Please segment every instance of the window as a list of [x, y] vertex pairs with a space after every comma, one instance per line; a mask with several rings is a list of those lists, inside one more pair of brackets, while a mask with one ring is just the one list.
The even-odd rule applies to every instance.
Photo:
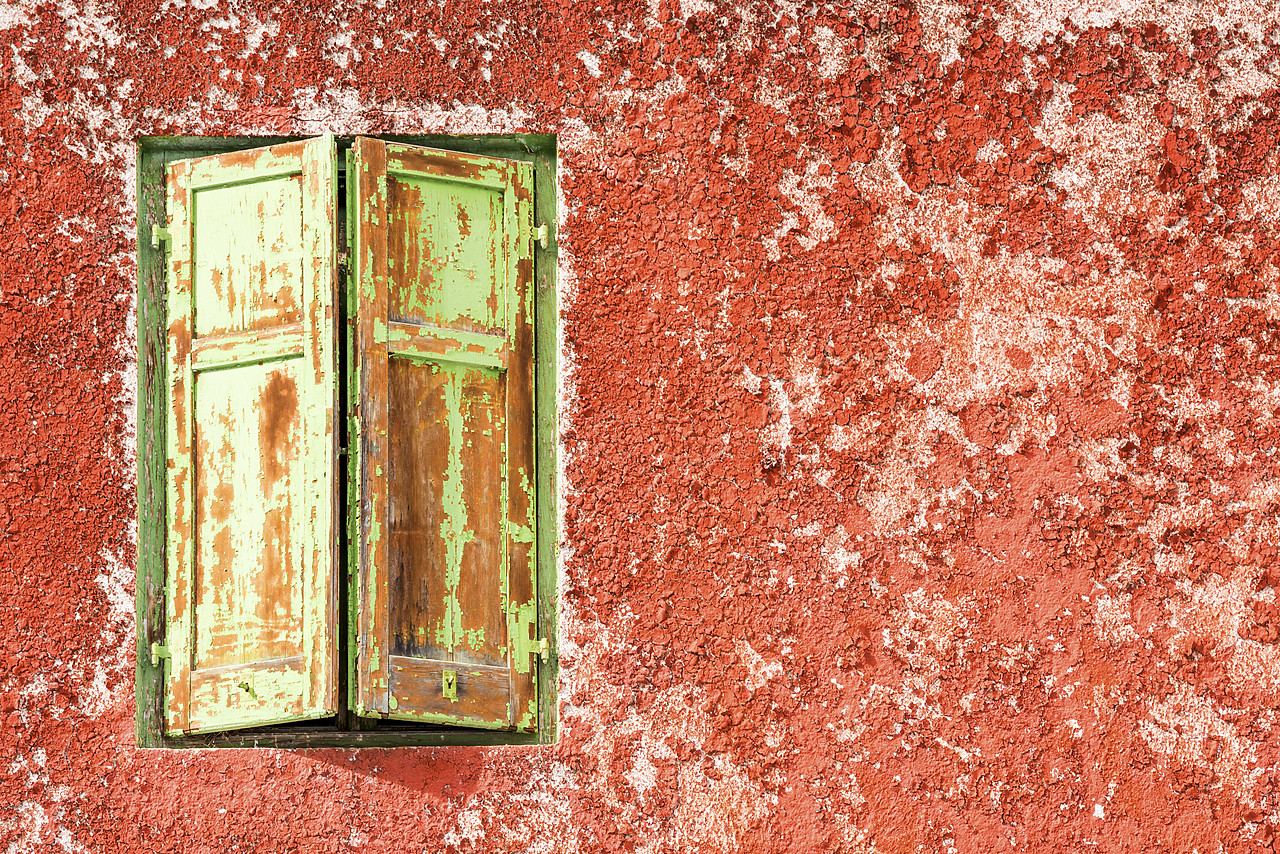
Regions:
[[303, 141], [150, 139], [139, 142], [139, 501], [137, 735], [140, 746], [273, 744], [281, 746], [533, 743], [554, 740], [554, 543], [555, 263], [547, 225], [555, 215], [554, 137], [339, 139], [328, 135]]

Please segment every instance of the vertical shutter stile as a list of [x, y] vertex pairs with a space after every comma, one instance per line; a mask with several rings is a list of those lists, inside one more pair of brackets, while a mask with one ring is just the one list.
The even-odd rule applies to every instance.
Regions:
[[188, 163], [178, 162], [170, 168], [167, 190], [171, 240], [169, 284], [167, 298], [169, 377], [168, 443], [166, 569], [167, 626], [166, 639], [171, 657], [166, 695], [166, 723], [171, 732], [182, 733], [189, 725], [192, 616], [190, 603], [194, 558], [194, 532], [191, 490], [192, 379], [190, 352], [192, 332], [191, 257], [192, 220], [186, 179]]
[[358, 711], [388, 714], [389, 651], [387, 647], [387, 560], [386, 523], [380, 501], [386, 495], [387, 369], [386, 335], [387, 265], [385, 142], [363, 137], [356, 140], [354, 151], [356, 213], [353, 252], [356, 258], [356, 380], [350, 405], [357, 431], [350, 444], [357, 473], [359, 588], [360, 598], [357, 603], [359, 638]]

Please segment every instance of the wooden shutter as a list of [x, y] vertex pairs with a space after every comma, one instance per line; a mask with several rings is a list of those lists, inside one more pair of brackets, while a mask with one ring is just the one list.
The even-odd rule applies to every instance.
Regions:
[[352, 440], [358, 497], [358, 714], [499, 729], [536, 729], [535, 493], [533, 392], [532, 168], [529, 164], [363, 139], [357, 139], [352, 160], [357, 337], [351, 402], [356, 428]]
[[168, 304], [169, 398], [168, 441], [167, 644], [171, 658], [167, 698], [167, 729], [175, 736], [333, 715], [335, 695], [334, 486], [336, 149], [331, 135], [316, 139], [178, 162], [169, 167], [167, 179], [171, 239]]

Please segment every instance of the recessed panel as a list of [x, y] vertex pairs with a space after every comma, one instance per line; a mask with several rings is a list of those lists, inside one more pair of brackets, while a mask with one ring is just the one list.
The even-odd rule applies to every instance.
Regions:
[[303, 198], [300, 174], [197, 190], [194, 195], [195, 216], [193, 252], [196, 336], [257, 329], [301, 321], [303, 266]]
[[505, 408], [503, 374], [492, 369], [391, 358], [388, 383], [389, 599], [392, 654], [483, 664], [504, 664], [506, 623], [503, 608], [503, 551], [505, 516], [502, 474]]
[[205, 372], [195, 375], [196, 508], [195, 668], [211, 668], [302, 654], [303, 551], [308, 523], [302, 458], [303, 421], [296, 372], [302, 359]]
[[503, 279], [506, 240], [502, 192], [474, 184], [390, 175], [388, 179], [388, 256], [392, 279], [396, 284], [389, 292], [388, 319], [477, 332], [503, 331], [505, 327], [505, 293]]

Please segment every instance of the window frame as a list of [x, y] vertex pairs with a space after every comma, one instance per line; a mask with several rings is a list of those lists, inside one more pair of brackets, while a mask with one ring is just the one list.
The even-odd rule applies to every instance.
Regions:
[[[557, 139], [547, 134], [477, 135], [403, 135], [367, 134], [391, 142], [524, 161], [534, 166], [534, 224], [548, 226], [549, 240], [534, 243], [535, 319], [535, 435], [537, 471], [537, 566], [538, 637], [547, 638], [547, 651], [537, 667], [538, 728], [528, 733], [472, 729], [459, 726], [388, 727], [356, 717], [345, 706], [350, 666], [340, 668], [337, 690], [342, 704], [337, 720], [176, 737], [165, 734], [164, 658], [153, 656], [153, 647], [165, 646], [165, 623], [167, 343], [166, 325], [165, 169], [173, 161], [306, 139], [306, 135], [261, 137], [140, 137], [136, 145], [137, 321], [137, 506], [135, 722], [136, 744], [143, 748], [242, 747], [316, 748], [518, 745], [553, 744], [558, 734], [557, 560], [558, 470], [557, 380], [559, 343], [556, 281]], [[355, 615], [346, 615], [350, 566], [344, 541], [335, 594], [339, 600], [341, 642], [347, 642]], [[338, 135], [338, 165], [341, 174], [355, 135]], [[343, 454], [334, 487], [346, 491], [348, 457]], [[339, 338], [345, 338], [348, 319], [343, 308]], [[345, 535], [346, 520], [338, 522]]]

